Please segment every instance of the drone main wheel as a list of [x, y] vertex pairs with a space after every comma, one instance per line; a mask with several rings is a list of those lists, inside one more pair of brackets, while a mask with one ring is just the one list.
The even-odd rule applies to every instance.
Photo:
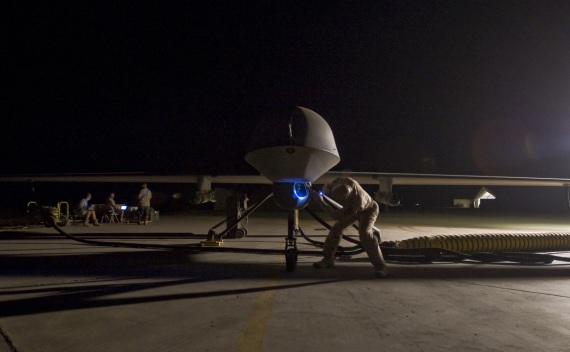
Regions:
[[298, 257], [297, 249], [295, 248], [288, 248], [290, 249], [286, 249], [285, 253], [286, 265], [286, 271], [289, 272], [293, 272], [296, 270]]

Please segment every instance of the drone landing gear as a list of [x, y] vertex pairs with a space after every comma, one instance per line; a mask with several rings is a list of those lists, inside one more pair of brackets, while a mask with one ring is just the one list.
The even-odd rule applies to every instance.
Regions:
[[286, 269], [287, 272], [293, 272], [296, 270], [298, 257], [298, 251], [296, 243], [296, 236], [299, 231], [298, 221], [299, 217], [299, 213], [297, 209], [289, 211], [288, 222], [288, 235], [286, 239], [285, 249]]
[[[234, 198], [229, 201], [227, 205], [231, 205], [227, 218], [210, 229], [207, 235], [207, 240], [201, 242], [201, 250], [205, 250], [212, 251], [217, 250], [222, 251], [222, 248], [213, 248], [223, 246], [223, 239], [229, 238], [233, 239], [246, 237], [247, 233], [246, 225], [248, 216], [267, 200], [274, 195], [271, 193], [261, 201], [244, 210]], [[285, 250], [286, 272], [295, 272], [297, 265], [299, 252], [297, 247], [296, 240], [297, 234], [300, 233], [299, 222], [299, 210], [295, 209], [289, 211], [288, 220], [288, 233], [285, 242]], [[248, 249], [238, 250], [234, 248], [223, 251], [238, 251], [242, 252], [268, 254], [283, 253], [282, 251], [272, 250]], [[214, 230], [226, 222], [228, 227], [219, 234]]]

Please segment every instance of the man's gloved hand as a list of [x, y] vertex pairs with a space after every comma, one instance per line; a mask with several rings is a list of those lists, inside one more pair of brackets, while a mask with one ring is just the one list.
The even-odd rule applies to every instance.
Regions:
[[321, 202], [325, 202], [324, 201], [320, 192], [318, 192], [311, 188], [309, 188], [310, 195], [314, 200], [323, 203]]

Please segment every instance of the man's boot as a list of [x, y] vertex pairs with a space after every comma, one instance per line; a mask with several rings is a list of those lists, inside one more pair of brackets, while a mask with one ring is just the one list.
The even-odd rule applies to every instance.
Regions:
[[324, 257], [321, 261], [313, 263], [313, 267], [317, 269], [329, 268], [333, 268], [334, 266], [334, 260], [325, 258]]
[[375, 272], [375, 277], [378, 278], [384, 278], [388, 277], [388, 270], [385, 264], [383, 267], [379, 269], [377, 268]]

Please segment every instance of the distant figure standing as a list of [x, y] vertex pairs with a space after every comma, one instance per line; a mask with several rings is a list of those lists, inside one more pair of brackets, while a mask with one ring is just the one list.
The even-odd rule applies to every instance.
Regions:
[[152, 192], [147, 188], [147, 184], [143, 183], [139, 192], [137, 196], [139, 211], [139, 219], [138, 224], [146, 225], [149, 219], [151, 210], [150, 202], [152, 197]]
[[106, 204], [114, 209], [117, 214], [119, 214], [119, 221], [122, 222], [123, 222], [124, 218], [124, 210], [121, 209], [122, 204], [116, 204], [115, 200], [114, 199], [115, 194], [114, 193], [110, 193], [108, 198]]
[[91, 220], [93, 221], [93, 225], [100, 226], [100, 224], [97, 219], [95, 210], [88, 204], [91, 199], [91, 194], [86, 192], [86, 196], [82, 199], [81, 199], [76, 208], [75, 211], [76, 214], [84, 217], [84, 226], [86, 227], [93, 226], [88, 222]]

